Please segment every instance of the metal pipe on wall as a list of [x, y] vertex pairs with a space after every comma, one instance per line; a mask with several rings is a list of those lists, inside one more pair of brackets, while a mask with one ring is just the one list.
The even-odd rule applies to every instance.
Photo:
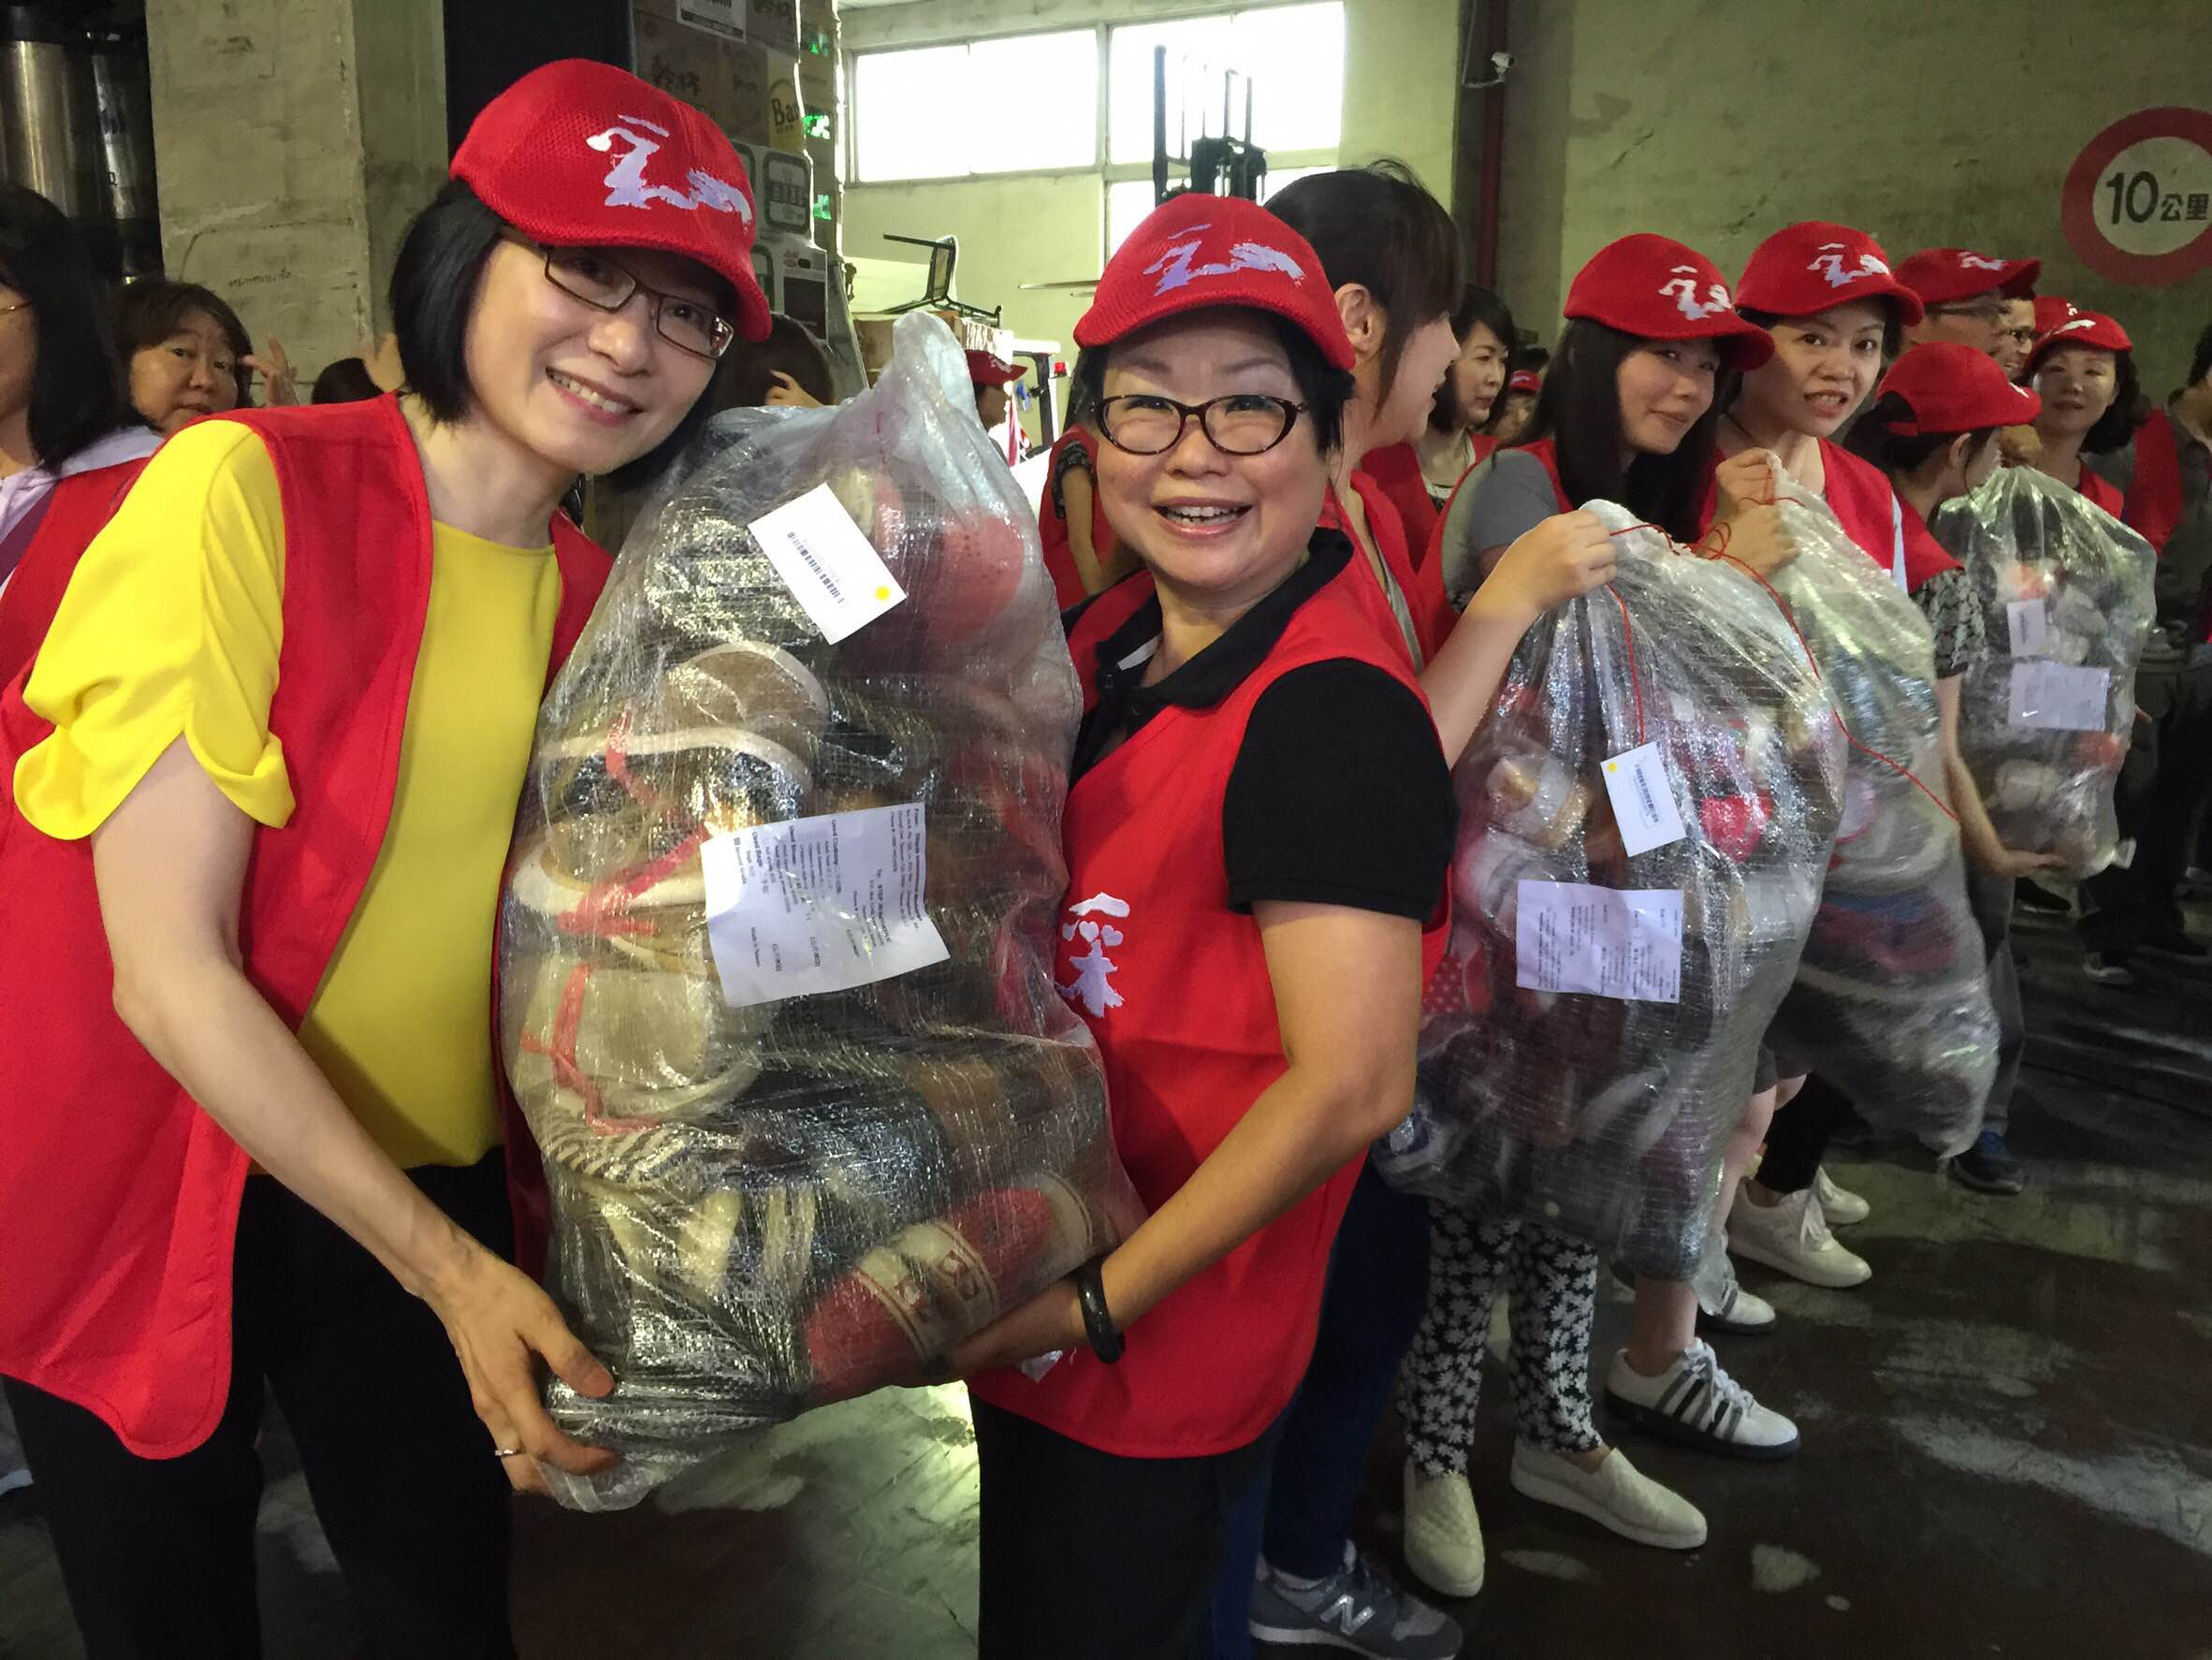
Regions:
[[[1478, 212], [1475, 254], [1476, 280], [1484, 286], [1495, 289], [1501, 223], [1502, 153], [1505, 127], [1506, 73], [1500, 68], [1483, 90], [1482, 132], [1478, 171]], [[1482, 0], [1484, 63], [1489, 64], [1506, 50], [1509, 18], [1509, 0]]]

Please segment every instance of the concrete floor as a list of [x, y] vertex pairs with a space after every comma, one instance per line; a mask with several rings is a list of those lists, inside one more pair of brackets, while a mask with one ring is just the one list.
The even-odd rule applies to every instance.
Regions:
[[[1796, 1656], [2079, 1656], [2212, 1660], [2212, 976], [2122, 995], [2088, 985], [2056, 924], [2026, 924], [2031, 1054], [2013, 1137], [2034, 1185], [2019, 1201], [1974, 1198], [1902, 1155], [1837, 1158], [1830, 1169], [1876, 1207], [1849, 1238], [1877, 1270], [1868, 1288], [1824, 1292], [1744, 1271], [1784, 1314], [1777, 1335], [1722, 1340], [1724, 1363], [1805, 1429], [1803, 1455], [1781, 1467], [1729, 1463], [1636, 1438], [1623, 1442], [1641, 1467], [1696, 1500], [1712, 1523], [1709, 1546], [1684, 1556], [1642, 1550], [1510, 1492], [1503, 1376], [1493, 1376], [1477, 1486], [1492, 1559], [1486, 1592], [1459, 1609], [1477, 1655]], [[580, 1517], [531, 1503], [519, 1510], [516, 1595], [524, 1654], [614, 1660], [717, 1655], [949, 1660], [973, 1653], [974, 1458], [960, 1391], [883, 1394], [808, 1417], [618, 1516]], [[342, 1590], [281, 1441], [274, 1442], [261, 1546], [272, 1660], [329, 1660], [351, 1653]], [[36, 1489], [0, 1497], [0, 1656], [64, 1660], [79, 1653], [39, 1528]], [[1377, 1447], [1362, 1539], [1395, 1569], [1396, 1449]], [[1608, 1289], [1597, 1350], [1608, 1354], [1626, 1320], [1625, 1296]]]

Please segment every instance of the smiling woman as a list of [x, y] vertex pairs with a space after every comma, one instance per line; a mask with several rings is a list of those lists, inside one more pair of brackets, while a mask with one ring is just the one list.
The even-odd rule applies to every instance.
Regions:
[[0, 705], [0, 763], [33, 834], [0, 836], [0, 922], [20, 943], [0, 964], [0, 1049], [17, 1066], [0, 1171], [0, 1258], [12, 1265], [0, 1319], [0, 1370], [41, 1488], [74, 1606], [93, 1653], [255, 1653], [253, 1440], [265, 1385], [281, 1398], [376, 1653], [506, 1653], [506, 1492], [541, 1485], [535, 1460], [589, 1471], [612, 1459], [560, 1437], [538, 1403], [535, 1358], [589, 1394], [612, 1385], [533, 1280], [514, 1268], [508, 1179], [526, 1194], [541, 1181], [527, 1141], [507, 1158], [489, 1015], [493, 912], [540, 700], [604, 581], [607, 560], [554, 510], [577, 475], [652, 467], [683, 439], [722, 347], [769, 320], [750, 266], [754, 203], [735, 151], [707, 118], [616, 68], [573, 60], [536, 70], [487, 107], [453, 160], [453, 182], [408, 231], [394, 275], [394, 313], [408, 382], [397, 398], [201, 419], [167, 442], [77, 564], [31, 673]]
[[128, 367], [131, 402], [149, 425], [167, 437], [203, 415], [226, 413], [246, 403], [253, 344], [236, 312], [216, 294], [201, 285], [150, 276], [126, 284], [117, 301], [118, 325]]

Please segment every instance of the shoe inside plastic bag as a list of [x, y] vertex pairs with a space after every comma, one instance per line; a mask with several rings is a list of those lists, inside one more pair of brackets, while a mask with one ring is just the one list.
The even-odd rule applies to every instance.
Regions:
[[1492, 713], [1454, 773], [1461, 812], [1451, 950], [1427, 991], [1415, 1114], [1375, 1150], [1379, 1169], [1401, 1187], [1496, 1216], [1544, 1220], [1658, 1277], [1686, 1279], [1698, 1259], [1719, 1191], [1719, 1157], [1751, 1094], [1759, 1042], [1793, 974], [1811, 923], [1841, 810], [1842, 740], [1806, 653], [1767, 593], [1732, 568], [1691, 556], [1613, 503], [1591, 502], [1621, 545], [1614, 582], [1542, 618], [1521, 641]]
[[1930, 527], [1937, 539], [1966, 568], [1983, 607], [1988, 654], [1964, 676], [1959, 720], [1959, 742], [2000, 838], [2009, 847], [2059, 854], [2067, 875], [2084, 879], [2114, 864], [2118, 837], [2113, 793], [2135, 727], [2134, 676], [2153, 624], [2156, 557], [2147, 540], [2074, 490], [2031, 467], [2003, 467], [1978, 489], [1940, 508]]
[[[585, 1480], [546, 1472], [564, 1504], [623, 1507], [738, 1434], [901, 1379], [1121, 1238], [1139, 1208], [1111, 1145], [1100, 1065], [1086, 1028], [1051, 984], [1051, 931], [1065, 881], [1059, 825], [1080, 698], [1027, 505], [974, 417], [964, 357], [941, 321], [916, 313], [896, 326], [894, 360], [871, 391], [826, 410], [738, 410], [717, 418], [633, 530], [542, 716], [502, 910], [502, 1035], [510, 1080], [546, 1159], [555, 1205], [549, 1286], [579, 1336], [618, 1380], [601, 1402], [551, 1385], [548, 1405], [565, 1433], [623, 1453], [616, 1471]], [[762, 517], [810, 494], [813, 530], [762, 531]], [[821, 619], [856, 602], [879, 613], [833, 644]]]

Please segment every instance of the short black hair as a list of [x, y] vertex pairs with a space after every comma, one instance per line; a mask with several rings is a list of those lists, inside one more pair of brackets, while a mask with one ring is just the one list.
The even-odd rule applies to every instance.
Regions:
[[1621, 461], [1623, 431], [1617, 378], [1621, 363], [1647, 341], [1590, 319], [1573, 319], [1564, 328], [1528, 427], [1517, 444], [1523, 445], [1547, 437], [1555, 440], [1560, 478], [1569, 501], [1577, 507], [1598, 499], [1613, 501], [1682, 543], [1699, 536], [1721, 412], [1733, 400], [1740, 377], [1723, 361], [1711, 403], [1669, 455], [1638, 454], [1624, 469]]
[[2088, 454], [2110, 454], [2132, 443], [2137, 430], [2147, 420], [2151, 412], [2149, 401], [2142, 389], [2141, 379], [2131, 349], [2115, 352], [2116, 392], [2112, 404], [2083, 438], [2082, 449]]
[[1354, 284], [1366, 288], [1387, 316], [1384, 342], [1378, 358], [1381, 385], [1388, 391], [1407, 342], [1419, 328], [1451, 313], [1463, 299], [1461, 241], [1452, 217], [1404, 163], [1385, 158], [1363, 167], [1319, 172], [1293, 181], [1267, 199], [1266, 208], [1303, 236], [1320, 258], [1327, 282], [1333, 288]]
[[129, 403], [108, 286], [80, 232], [51, 201], [22, 185], [0, 185], [0, 281], [24, 297], [37, 345], [26, 417], [29, 441], [40, 465], [52, 469], [117, 428], [143, 424]]
[[[1885, 316], [1882, 350], [1885, 359], [1895, 359], [1902, 351], [1904, 327], [1899, 304], [1895, 299], [1885, 297], [1888, 300], [1883, 307]], [[1787, 318], [1788, 314], [1738, 305], [1737, 312], [1739, 316], [1762, 328], [1770, 329]], [[1798, 313], [1806, 317], [1819, 313]]]
[[787, 374], [817, 402], [826, 405], [837, 402], [827, 357], [805, 327], [786, 314], [772, 314], [766, 338], [755, 343], [737, 338], [720, 361], [706, 398], [715, 411], [764, 405], [779, 371]]
[[2212, 375], [2212, 325], [2207, 325], [2195, 342], [2191, 362], [2189, 384], [2192, 386], [2203, 382]]
[[200, 284], [151, 276], [137, 279], [124, 285], [116, 302], [117, 322], [125, 366], [139, 352], [158, 347], [177, 334], [195, 312], [208, 315], [225, 336], [233, 355], [239, 407], [249, 407], [252, 372], [244, 361], [253, 352], [252, 340], [237, 312], [211, 289]]
[[[435, 423], [463, 420], [475, 401], [466, 365], [467, 332], [482, 271], [506, 226], [464, 181], [453, 180], [416, 215], [405, 233], [395, 263], [390, 290], [393, 323], [405, 376], [402, 390], [417, 398]], [[649, 481], [688, 446], [713, 412], [704, 392], [670, 434], [652, 450], [609, 473], [607, 482], [616, 489], [634, 488]]]
[[382, 395], [365, 362], [357, 356], [339, 359], [327, 366], [315, 379], [310, 400], [316, 405], [368, 400]]
[[[1343, 415], [1355, 391], [1354, 376], [1329, 362], [1318, 344], [1298, 326], [1272, 313], [1254, 311], [1248, 313], [1261, 320], [1282, 346], [1320, 452], [1328, 456], [1342, 447]], [[1070, 398], [1070, 418], [1093, 422], [1103, 395], [1103, 385], [1113, 345], [1085, 347], [1080, 352], [1072, 373]]]
[[[1891, 423], [1916, 425], [1913, 406], [1896, 392], [1882, 394], [1854, 423], [1842, 440], [1845, 448], [1889, 475], [1911, 474], [1965, 433], [1957, 432], [1927, 432], [1900, 433], [1889, 430]], [[1994, 437], [1999, 428], [1981, 428], [1971, 432], [1976, 442], [1969, 453], [1978, 453], [1984, 441]]]
[[[1508, 375], [1512, 372], [1519, 345], [1517, 329], [1506, 301], [1487, 287], [1471, 284], [1463, 288], [1460, 303], [1450, 314], [1450, 326], [1455, 340], [1463, 343], [1477, 325], [1486, 327], [1499, 341], [1505, 352], [1505, 367]], [[1448, 391], [1448, 381], [1439, 386], [1429, 415], [1430, 429], [1440, 433], [1451, 433], [1456, 413]], [[1503, 387], [1484, 426], [1494, 423], [1505, 408]]]

